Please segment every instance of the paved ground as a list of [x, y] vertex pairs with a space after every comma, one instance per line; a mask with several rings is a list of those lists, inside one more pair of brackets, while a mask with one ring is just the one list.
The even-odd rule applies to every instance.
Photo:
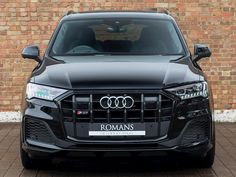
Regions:
[[146, 177], [163, 176], [161, 177], [172, 176], [178, 177], [187, 176], [196, 176], [209, 177], [218, 176], [227, 177], [236, 176], [236, 124], [224, 123], [218, 123], [216, 127], [217, 145], [215, 163], [211, 169], [205, 169], [197, 168], [193, 165], [182, 160], [173, 159], [166, 161], [153, 162], [151, 163], [137, 161], [128, 163], [113, 161], [90, 162], [90, 164], [84, 165], [75, 161], [62, 161], [59, 163], [55, 163], [51, 168], [42, 170], [27, 170], [22, 167], [19, 156], [19, 124], [13, 123], [0, 123], [0, 176], [17, 177], [17, 176], [28, 177], [34, 176], [41, 177], [58, 176], [62, 177], [67, 176], [86, 176], [88, 177], [107, 176], [136, 177]]

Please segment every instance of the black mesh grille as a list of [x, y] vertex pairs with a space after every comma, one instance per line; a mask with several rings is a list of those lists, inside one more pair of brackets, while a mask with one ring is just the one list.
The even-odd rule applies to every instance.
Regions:
[[[68, 97], [61, 101], [61, 105], [62, 111], [64, 117], [64, 121], [71, 122], [97, 122], [108, 123], [117, 122], [121, 123], [126, 122], [146, 122], [169, 121], [172, 114], [173, 100], [163, 95], [159, 94], [138, 94], [134, 93], [126, 94], [120, 93], [122, 94], [98, 94], [76, 94]], [[123, 96], [128, 96], [132, 97], [134, 101], [134, 105], [130, 108], [126, 109], [125, 108], [117, 109], [104, 109], [100, 104], [100, 99], [105, 96], [116, 96], [114, 97]]]
[[37, 141], [47, 143], [51, 143], [52, 141], [51, 135], [48, 129], [43, 121], [36, 120], [28, 118], [25, 118], [25, 131], [26, 139], [34, 140]]
[[209, 139], [209, 132], [210, 130], [209, 121], [205, 120], [193, 120], [188, 126], [186, 130], [185, 130], [182, 138], [181, 145], [189, 145], [195, 142], [200, 142], [206, 140], [208, 137]]

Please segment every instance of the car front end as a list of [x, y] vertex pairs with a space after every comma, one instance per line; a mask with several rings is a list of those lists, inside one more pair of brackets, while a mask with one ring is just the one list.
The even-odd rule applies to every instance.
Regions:
[[[122, 152], [139, 155], [144, 154], [152, 156], [161, 152], [167, 153], [178, 152], [194, 156], [205, 157], [214, 146], [214, 131], [212, 97], [211, 90], [200, 68], [194, 63], [181, 34], [172, 18], [167, 15], [160, 15], [140, 13], [112, 13], [112, 18], [105, 13], [97, 14], [96, 13], [66, 17], [61, 22], [50, 42], [43, 60], [32, 73], [26, 87], [22, 110], [23, 115], [21, 137], [22, 152], [26, 153], [31, 159], [40, 159], [52, 157], [81, 155], [113, 153]], [[155, 53], [156, 47], [144, 49], [152, 40], [149, 35], [152, 31], [145, 26], [154, 24], [156, 20], [160, 22], [159, 26], [166, 26], [175, 41], [169, 44], [173, 53], [166, 53], [167, 48], [163, 44], [156, 50], [163, 50], [165, 53]], [[108, 37], [117, 34], [122, 35], [135, 29], [134, 25], [145, 32], [137, 32], [141, 36], [139, 40], [131, 38], [132, 42], [122, 39], [116, 40], [101, 40], [97, 33], [103, 36], [106, 31]], [[76, 41], [72, 43], [70, 49], [64, 36], [68, 35], [68, 39], [72, 40], [71, 34], [78, 23], [75, 19], [80, 20], [81, 25], [88, 25], [80, 30], [87, 32], [83, 33], [92, 36], [89, 42], [84, 39], [84, 34], [77, 37], [87, 45], [82, 45]], [[131, 42], [134, 47], [130, 49], [133, 53], [125, 51]], [[160, 32], [166, 35], [164, 27], [156, 27]], [[141, 15], [147, 15], [148, 20], [142, 20]], [[148, 43], [142, 46], [145, 42], [142, 36], [146, 36]], [[96, 40], [92, 39], [94, 35], [94, 30], [96, 34]], [[105, 32], [99, 33], [106, 26]], [[95, 16], [99, 20], [92, 21]], [[143, 49], [142, 53], [136, 52]], [[117, 53], [117, 46], [120, 51]], [[84, 20], [88, 18], [88, 22]]]
[[[212, 132], [212, 110], [210, 107], [207, 90], [202, 90], [188, 95], [178, 90], [184, 96], [189, 98], [183, 99], [173, 93], [173, 89], [159, 90], [77, 90], [66, 91], [53, 101], [49, 100], [41, 100], [45, 95], [46, 90], [51, 88], [39, 86], [41, 90], [33, 90], [40, 93], [33, 93], [41, 96], [27, 100], [27, 107], [25, 111], [23, 125], [23, 137], [26, 149], [39, 151], [39, 156], [42, 150], [49, 153], [64, 151], [66, 152], [75, 151], [152, 151], [165, 150], [189, 152], [192, 153], [196, 147], [196, 154], [203, 154], [211, 148]], [[127, 106], [132, 105], [132, 108], [112, 108], [118, 106], [123, 107], [124, 100], [128, 100], [126, 102]], [[206, 87], [206, 81], [201, 83], [191, 84], [189, 88], [200, 85]], [[111, 101], [110, 108], [103, 108], [101, 105], [109, 106], [109, 100]], [[37, 87], [36, 83], [34, 86], [30, 83], [31, 87]], [[199, 151], [200, 146], [203, 151]], [[191, 95], [198, 95], [192, 97]]]

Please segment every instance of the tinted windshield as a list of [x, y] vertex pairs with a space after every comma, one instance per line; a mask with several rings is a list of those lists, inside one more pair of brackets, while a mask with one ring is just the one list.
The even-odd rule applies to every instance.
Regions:
[[55, 40], [50, 53], [53, 56], [66, 56], [87, 55], [104, 54], [113, 55], [117, 54], [132, 55], [142, 54], [165, 55], [182, 55], [184, 51], [180, 39], [172, 22], [168, 20], [158, 20], [136, 19], [101, 19], [96, 20], [87, 20], [67, 21], [63, 23]]

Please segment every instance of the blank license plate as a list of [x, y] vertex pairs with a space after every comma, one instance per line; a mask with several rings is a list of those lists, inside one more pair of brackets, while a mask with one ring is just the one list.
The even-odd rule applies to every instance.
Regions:
[[89, 133], [88, 131], [89, 136], [145, 136], [146, 134], [145, 128], [145, 124], [143, 123], [129, 123], [125, 124], [113, 123], [109, 124], [95, 123], [93, 125], [93, 123], [89, 125]]

